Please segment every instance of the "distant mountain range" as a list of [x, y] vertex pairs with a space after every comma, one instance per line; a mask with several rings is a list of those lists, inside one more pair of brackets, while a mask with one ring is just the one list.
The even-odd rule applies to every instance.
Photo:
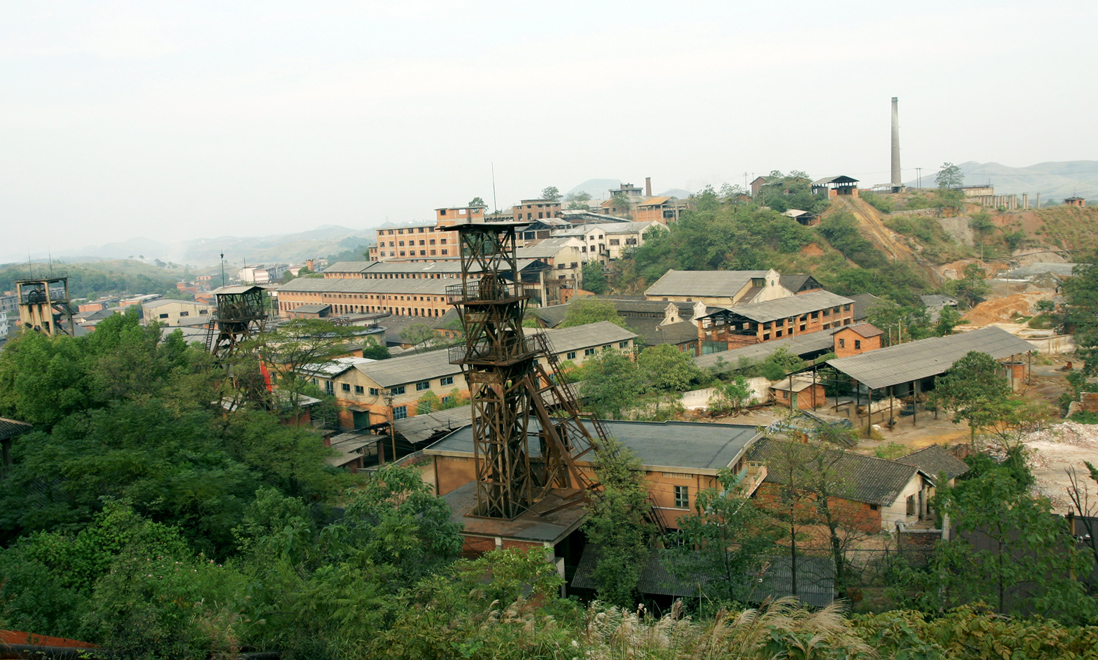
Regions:
[[354, 249], [373, 243], [376, 234], [373, 229], [357, 230], [335, 225], [326, 225], [315, 229], [296, 233], [251, 237], [225, 236], [190, 240], [172, 244], [141, 237], [89, 247], [54, 255], [69, 261], [85, 259], [140, 259], [145, 261], [158, 260], [196, 266], [206, 266], [219, 263], [222, 251], [230, 263], [239, 264], [245, 260], [249, 263], [299, 263], [309, 258], [322, 257]]
[[[1040, 192], [1042, 202], [1061, 202], [1064, 198], [1076, 196], [1098, 201], [1098, 161], [1074, 161], [1041, 163], [1027, 167], [1011, 167], [992, 162], [980, 163], [971, 161], [958, 164], [964, 176], [964, 185], [969, 186], [991, 183], [995, 188], [996, 194], [1029, 194], [1031, 205], [1035, 204], [1035, 195]], [[935, 187], [935, 171], [927, 173], [924, 169], [922, 187]], [[917, 181], [907, 181], [907, 186], [914, 187]]]

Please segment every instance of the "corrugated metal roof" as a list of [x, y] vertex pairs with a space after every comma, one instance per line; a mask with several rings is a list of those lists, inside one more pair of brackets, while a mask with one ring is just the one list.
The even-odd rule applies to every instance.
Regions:
[[331, 308], [331, 304], [317, 303], [309, 303], [300, 305], [294, 308], [290, 311], [297, 313], [319, 313]]
[[348, 262], [337, 262], [331, 265], [322, 272], [326, 273], [361, 273], [371, 268], [375, 265], [382, 262], [370, 261], [352, 261]]
[[468, 405], [405, 418], [393, 422], [395, 431], [401, 435], [409, 442], [413, 444], [418, 444], [431, 439], [441, 432], [446, 432], [455, 430], [471, 423], [472, 407]]
[[638, 206], [658, 206], [664, 204], [674, 198], [673, 197], [667, 196], [658, 196], [654, 197], [648, 198], [638, 204]]
[[832, 331], [819, 331], [811, 333], [765, 342], [727, 351], [712, 353], [696, 357], [695, 362], [699, 368], [718, 368], [723, 365], [723, 372], [738, 368], [741, 358], [752, 364], [764, 361], [781, 347], [796, 355], [801, 356], [830, 351], [833, 347]]
[[[919, 470], [916, 466], [844, 451], [839, 457], [836, 450], [828, 450], [828, 464], [833, 466], [835, 482], [842, 485], [844, 492], [834, 494], [842, 499], [890, 507]], [[788, 481], [787, 475], [774, 467], [782, 461], [788, 451], [795, 457], [802, 452], [806, 457], [815, 455], [809, 446], [782, 440], [765, 438], [754, 444], [748, 455], [748, 460], [762, 462], [768, 466], [765, 482], [785, 485]]]
[[[437, 350], [425, 353], [403, 356], [355, 366], [361, 372], [385, 388], [461, 374], [460, 366], [450, 364], [447, 350]], [[548, 335], [556, 352], [560, 354], [637, 338], [636, 334], [606, 321], [564, 329], [544, 330]]]
[[984, 328], [950, 336], [930, 338], [872, 351], [849, 357], [829, 360], [828, 364], [870, 388], [877, 389], [943, 374], [957, 361], [972, 351], [984, 352], [996, 359], [1027, 353], [1034, 349], [1029, 343], [998, 327], [990, 326]]
[[226, 286], [215, 289], [210, 293], [214, 295], [236, 295], [246, 293], [257, 289], [262, 290], [261, 287], [253, 285], [233, 285], [231, 286]]
[[937, 444], [932, 445], [896, 459], [896, 461], [905, 464], [915, 466], [931, 477], [936, 479], [940, 473], [945, 473], [947, 479], [955, 479], [968, 471], [968, 465], [951, 454], [947, 449]]
[[[646, 468], [686, 469], [711, 475], [733, 464], [760, 436], [755, 426], [682, 422], [633, 422], [601, 421], [609, 435], [633, 451]], [[447, 452], [461, 454], [473, 454], [473, 439], [471, 427], [464, 427], [450, 434], [429, 448], [428, 452]], [[531, 418], [530, 433], [535, 434], [541, 429], [535, 420]]]
[[870, 293], [862, 293], [849, 296], [854, 302], [854, 321], [860, 321], [866, 319], [869, 311], [875, 305], [882, 300]]
[[753, 278], [765, 278], [769, 271], [763, 270], [739, 271], [682, 271], [670, 270], [644, 292], [646, 296], [666, 296], [719, 297], [733, 297], [745, 287], [751, 284]]
[[760, 324], [802, 315], [848, 304], [853, 304], [854, 300], [823, 290], [759, 302], [737, 305], [726, 309], [736, 314]]
[[447, 287], [460, 283], [460, 278], [447, 277], [435, 279], [419, 278], [388, 279], [340, 278], [297, 278], [282, 287], [280, 291], [294, 293], [300, 292], [323, 293], [347, 293], [437, 295], [445, 295]]

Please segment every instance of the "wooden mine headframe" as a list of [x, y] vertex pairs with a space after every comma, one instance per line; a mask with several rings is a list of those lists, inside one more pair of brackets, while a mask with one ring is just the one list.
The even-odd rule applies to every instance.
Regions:
[[[465, 344], [450, 348], [450, 363], [462, 365], [471, 397], [477, 506], [471, 515], [512, 520], [552, 489], [568, 489], [575, 500], [583, 499], [590, 487], [574, 461], [597, 447], [592, 435], [606, 436], [595, 418], [583, 423], [573, 390], [565, 384], [547, 337], [543, 333], [526, 338], [522, 325], [529, 297], [518, 275], [516, 229], [526, 223], [466, 222], [446, 228], [459, 233], [462, 274], [462, 283], [447, 288], [448, 298], [456, 307], [464, 329]], [[539, 452], [531, 454], [530, 438], [538, 438]], [[537, 429], [532, 431], [531, 414], [537, 419]], [[548, 366], [539, 363], [538, 358], [544, 357]]]
[[75, 335], [73, 319], [74, 309], [69, 299], [67, 276], [52, 277], [32, 278], [16, 280], [16, 285], [19, 308], [20, 322], [23, 326], [35, 329], [49, 335]]
[[217, 289], [214, 293], [217, 307], [214, 316], [210, 321], [206, 341], [207, 349], [217, 358], [224, 358], [235, 352], [240, 344], [263, 331], [267, 317], [264, 289], [257, 286], [229, 286]]

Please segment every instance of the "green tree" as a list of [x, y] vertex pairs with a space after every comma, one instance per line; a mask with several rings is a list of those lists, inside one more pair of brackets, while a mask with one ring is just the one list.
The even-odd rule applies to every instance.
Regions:
[[645, 380], [657, 392], [679, 393], [687, 391], [691, 385], [702, 377], [702, 373], [694, 361], [691, 353], [684, 352], [669, 344], [662, 344], [646, 348], [641, 352], [638, 358], [639, 367]]
[[1098, 375], [1098, 253], [1074, 267], [1073, 276], [1063, 283], [1064, 302], [1063, 307], [1063, 325], [1066, 330], [1072, 333], [1078, 354], [1084, 361], [1083, 372], [1089, 376]]
[[586, 290], [598, 295], [606, 292], [607, 284], [604, 266], [598, 261], [588, 261], [583, 263], [581, 274], [582, 287]]
[[710, 407], [715, 410], [722, 410], [731, 409], [734, 414], [739, 414], [744, 407], [755, 404], [754, 392], [745, 376], [737, 374], [730, 382], [716, 385], [714, 396], [710, 403]]
[[391, 358], [391, 353], [387, 347], [370, 338], [368, 341], [366, 346], [364, 346], [362, 356], [366, 358], [377, 360], [382, 360]]
[[430, 349], [433, 342], [436, 337], [435, 331], [427, 323], [416, 323], [410, 325], [401, 332], [401, 337], [404, 343], [411, 345], [418, 352], [422, 349]]
[[636, 363], [620, 353], [610, 350], [588, 360], [583, 365], [584, 377], [581, 387], [581, 395], [586, 401], [589, 408], [601, 417], [621, 418], [623, 413], [637, 404], [637, 400], [646, 390], [646, 385]]
[[953, 423], [965, 421], [970, 425], [970, 440], [974, 447], [977, 430], [990, 426], [1002, 418], [1005, 413], [1002, 403], [1010, 394], [1009, 383], [1002, 373], [1002, 368], [995, 359], [985, 353], [973, 351], [959, 360], [936, 380], [935, 388], [928, 398], [932, 406], [953, 410]]
[[[1077, 551], [1069, 530], [1058, 517], [1051, 514], [1051, 506], [1047, 499], [1032, 496], [1001, 469], [992, 469], [975, 478], [959, 482], [955, 488], [941, 487], [935, 503], [938, 510], [948, 517], [959, 533], [955, 539], [938, 543], [926, 570], [901, 569], [893, 595], [906, 605], [930, 612], [974, 602], [987, 602], [1002, 614], [1033, 613], [1067, 622], [1091, 621], [1098, 613], [1098, 603], [1086, 595], [1082, 584], [1074, 575], [1086, 575], [1091, 568], [1088, 554]], [[981, 535], [986, 541], [976, 545], [974, 535]]]
[[238, 371], [256, 371], [248, 367], [253, 356], [263, 363], [275, 377], [275, 384], [292, 419], [299, 416], [302, 397], [311, 380], [337, 357], [347, 354], [347, 343], [354, 333], [354, 327], [337, 325], [325, 319], [293, 319], [282, 324], [275, 330], [263, 333], [244, 345], [246, 351], [240, 355], [241, 364], [233, 366]]
[[943, 307], [939, 313], [939, 317], [935, 327], [934, 333], [938, 336], [947, 336], [952, 334], [956, 325], [960, 324], [962, 318], [960, 313], [956, 310], [954, 306], [948, 305]]
[[584, 210], [588, 208], [588, 203], [591, 199], [590, 193], [581, 191], [581, 192], [567, 194], [564, 199], [568, 204], [568, 209], [573, 210]]
[[541, 191], [541, 198], [547, 200], [556, 202], [560, 200], [562, 196], [557, 187], [553, 186], [548, 186]]
[[962, 278], [948, 282], [946, 288], [948, 292], [964, 301], [970, 306], [974, 306], [983, 300], [992, 291], [986, 280], [986, 273], [977, 263], [970, 263], [965, 266]]
[[468, 207], [482, 207], [486, 208], [487, 206], [482, 197], [476, 196], [469, 202]]
[[642, 570], [648, 558], [655, 529], [650, 521], [652, 509], [647, 490], [643, 480], [643, 466], [633, 452], [611, 438], [604, 442], [599, 448], [595, 471], [601, 490], [594, 495], [583, 529], [589, 542], [598, 546], [596, 567], [593, 576], [598, 588], [598, 598], [624, 608], [632, 607], [637, 584]]
[[561, 328], [574, 327], [602, 321], [608, 321], [623, 328], [627, 328], [626, 321], [618, 313], [614, 305], [611, 301], [594, 298], [587, 296], [578, 296], [570, 300], [565, 316], [559, 326]]
[[725, 467], [717, 475], [718, 487], [701, 490], [694, 499], [694, 514], [679, 517], [676, 542], [663, 552], [673, 575], [682, 583], [698, 587], [705, 597], [721, 604], [742, 603], [758, 599], [755, 590], [758, 583], [752, 576], [761, 572], [764, 565], [778, 553], [776, 541], [782, 533], [773, 519], [765, 515], [743, 491], [738, 477]]
[[796, 355], [790, 352], [785, 346], [778, 348], [775, 352], [768, 356], [761, 366], [760, 371], [760, 375], [772, 381], [780, 380], [789, 374], [800, 370], [805, 367], [805, 362]]
[[963, 184], [964, 175], [959, 167], [949, 162], [944, 162], [936, 175], [935, 179], [937, 184], [940, 189], [955, 189], [961, 187]]

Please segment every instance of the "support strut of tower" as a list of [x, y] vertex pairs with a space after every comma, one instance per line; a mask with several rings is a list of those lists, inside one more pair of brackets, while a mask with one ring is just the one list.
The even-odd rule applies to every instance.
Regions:
[[[447, 228], [458, 232], [461, 250], [462, 284], [448, 287], [447, 296], [457, 309], [465, 333], [465, 344], [450, 348], [450, 362], [461, 365], [469, 387], [472, 411], [477, 505], [471, 515], [512, 520], [554, 488], [578, 502], [591, 487], [575, 464], [575, 460], [597, 447], [593, 436], [606, 437], [596, 419], [582, 420], [573, 390], [563, 382], [550, 344], [544, 335], [525, 336], [522, 323], [528, 300], [517, 272], [516, 229], [526, 224], [469, 222]], [[531, 451], [531, 439], [538, 441], [538, 452]], [[548, 366], [538, 363], [541, 356]]]

